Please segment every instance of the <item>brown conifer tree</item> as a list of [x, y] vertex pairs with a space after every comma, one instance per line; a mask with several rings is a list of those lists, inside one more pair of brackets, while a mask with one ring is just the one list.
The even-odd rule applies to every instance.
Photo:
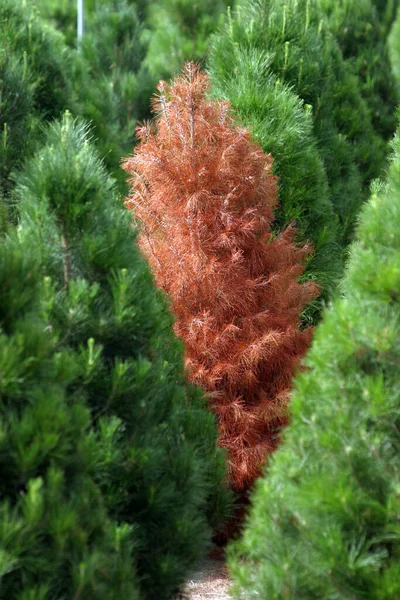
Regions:
[[277, 200], [277, 179], [271, 172], [272, 158], [252, 141], [248, 131], [235, 125], [227, 102], [206, 99], [209, 78], [190, 62], [171, 85], [161, 81], [153, 103], [154, 121], [137, 129], [140, 142], [133, 156], [125, 161], [123, 167], [130, 174], [131, 194], [125, 204], [142, 223], [140, 245], [151, 266], [158, 285], [169, 295], [176, 319], [175, 330], [185, 343], [185, 359], [190, 378], [206, 391], [210, 405], [218, 419], [221, 445], [228, 450], [232, 487], [244, 491], [260, 473], [266, 455], [276, 447], [279, 431], [286, 420], [286, 406], [292, 378], [311, 340], [312, 329], [300, 330], [299, 316], [306, 303], [318, 294], [318, 287], [312, 282], [299, 283], [305, 257], [311, 250], [309, 246], [294, 243], [295, 228], [290, 227], [278, 236], [271, 231]]

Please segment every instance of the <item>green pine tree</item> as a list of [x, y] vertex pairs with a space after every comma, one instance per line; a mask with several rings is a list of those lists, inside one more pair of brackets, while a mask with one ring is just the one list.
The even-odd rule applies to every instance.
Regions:
[[80, 103], [78, 114], [91, 122], [99, 151], [104, 158], [107, 166], [122, 185], [126, 176], [120, 168], [121, 157], [128, 154], [135, 143], [135, 130], [138, 120], [147, 116], [149, 109], [149, 101], [154, 85], [154, 79], [143, 64], [148, 48], [148, 33], [134, 6], [125, 0], [114, 0], [98, 7], [87, 19], [85, 33], [77, 59], [74, 84]]
[[1, 169], [0, 176], [0, 193], [8, 194], [11, 188], [10, 173], [21, 165], [24, 157], [29, 151], [31, 144], [31, 136], [35, 127], [35, 121], [30, 118], [33, 108], [33, 96], [32, 85], [29, 79], [26, 62], [0, 48], [0, 165]]
[[45, 24], [41, 18], [35, 5], [28, 2], [16, 2], [12, 0], [2, 0], [0, 7], [0, 49], [8, 55], [14, 54], [24, 62], [25, 76], [30, 76], [33, 89], [33, 108], [43, 120], [51, 120], [59, 116], [66, 109], [73, 110], [74, 106], [71, 78], [71, 66], [70, 55], [66, 50], [63, 36], [53, 28]]
[[371, 0], [376, 8], [386, 35], [388, 34], [394, 21], [396, 17], [396, 13], [398, 8], [398, 0]]
[[[234, 57], [242, 53], [260, 52], [267, 67], [259, 72], [260, 85], [264, 82], [267, 73], [272, 72], [280, 81], [289, 85], [312, 110], [314, 129], [319, 151], [326, 168], [333, 206], [340, 220], [342, 234], [340, 243], [347, 243], [350, 237], [355, 217], [363, 200], [367, 196], [369, 181], [380, 173], [385, 153], [385, 144], [374, 131], [367, 106], [360, 94], [358, 80], [344, 60], [339, 47], [325, 23], [317, 0], [270, 0], [245, 0], [234, 17], [229, 17], [222, 32], [214, 38], [214, 45], [210, 61], [210, 71], [219, 93], [224, 92], [228, 83], [230, 89], [243, 86], [240, 82], [243, 72]], [[241, 119], [240, 105], [234, 105]], [[257, 107], [254, 103], [254, 113], [256, 119]]]
[[184, 379], [180, 344], [172, 334], [172, 321], [163, 298], [155, 288], [148, 268], [135, 245], [136, 234], [129, 217], [90, 141], [86, 126], [66, 115], [62, 122], [53, 124], [47, 132], [45, 147], [27, 164], [16, 190], [21, 215], [20, 236], [40, 253], [43, 274], [55, 284], [56, 298], [51, 310], [52, 327], [61, 334], [62, 348], [78, 353], [83, 375], [72, 383], [75, 393], [86, 398], [96, 428], [102, 431], [102, 418], [115, 419], [115, 428], [109, 434], [111, 449], [105, 456], [103, 466], [96, 472], [96, 481], [101, 487], [110, 516], [115, 520], [128, 523], [133, 528], [132, 541], [136, 545], [135, 558], [143, 597], [158, 600], [170, 598], [210, 541], [212, 530], [226, 513], [228, 496], [223, 483], [224, 467], [221, 454], [216, 445], [216, 426], [199, 391], [187, 385]]
[[[38, 7], [42, 18], [49, 22], [55, 28], [62, 32], [68, 45], [73, 48], [77, 47], [77, 0], [34, 0], [34, 4]], [[84, 21], [86, 25], [96, 7], [98, 0], [84, 0]]]
[[[389, 57], [387, 39], [387, 29], [385, 12], [379, 11], [372, 0], [341, 0], [334, 2], [330, 0], [318, 0], [319, 6], [327, 21], [329, 29], [337, 39], [344, 57], [359, 77], [361, 93], [369, 108], [373, 125], [375, 129], [383, 139], [392, 139], [396, 126], [395, 110], [400, 96], [396, 92]], [[389, 10], [391, 2], [385, 2]], [[389, 14], [393, 13], [393, 7]]]
[[305, 321], [312, 321], [318, 318], [321, 307], [334, 292], [341, 270], [341, 251], [337, 219], [333, 209], [326, 172], [318, 150], [317, 142], [313, 130], [312, 107], [304, 104], [297, 95], [270, 70], [271, 58], [263, 48], [251, 43], [242, 45], [234, 43], [236, 28], [242, 28], [241, 21], [239, 17], [229, 21], [229, 25], [220, 36], [214, 37], [214, 46], [209, 62], [214, 94], [230, 101], [241, 122], [249, 127], [255, 138], [265, 151], [271, 153], [274, 159], [273, 168], [279, 179], [279, 205], [276, 215], [276, 224], [281, 231], [290, 223], [294, 222], [302, 240], [311, 240], [315, 252], [306, 268], [305, 277], [315, 279], [321, 287], [321, 297], [310, 304], [304, 317]]
[[390, 56], [393, 75], [394, 76], [397, 93], [400, 96], [400, 7], [392, 27], [389, 37], [389, 50]]
[[[85, 34], [77, 52], [76, 35], [76, 2], [72, 0], [37, 0], [41, 19], [29, 3], [20, 13], [26, 19], [34, 13], [36, 23], [47, 21], [46, 30], [53, 31], [54, 24], [59, 30], [60, 48], [68, 66], [72, 95], [64, 93], [65, 101], [61, 109], [70, 109], [73, 114], [91, 122], [96, 143], [107, 166], [118, 181], [120, 189], [125, 192], [125, 177], [120, 167], [121, 156], [128, 155], [135, 143], [135, 128], [138, 121], [148, 117], [150, 99], [155, 86], [160, 78], [169, 78], [180, 69], [186, 59], [200, 59], [206, 55], [209, 36], [217, 28], [228, 0], [219, 0], [215, 2], [189, 2], [185, 0], [171, 0], [151, 4], [148, 0], [109, 0], [101, 3], [91, 0], [85, 1]], [[36, 72], [37, 78], [45, 76], [40, 72]], [[12, 0], [5, 0], [12, 6]], [[65, 38], [70, 47], [66, 47]]]
[[313, 345], [306, 361], [309, 368], [297, 377], [291, 408], [291, 423], [285, 432], [283, 444], [271, 460], [267, 473], [257, 486], [252, 499], [253, 505], [243, 539], [232, 548], [230, 561], [235, 578], [238, 597], [251, 598], [345, 600], [397, 600], [400, 596], [400, 539], [399, 516], [400, 464], [399, 372], [400, 354], [400, 138], [397, 133], [386, 184], [374, 184], [372, 197], [361, 213], [356, 240], [351, 247], [349, 265], [343, 285], [344, 297], [337, 299], [316, 331]]
[[160, 0], [149, 3], [146, 11], [147, 21], [151, 30], [150, 44], [146, 61], [150, 71], [157, 81], [161, 79], [167, 79], [179, 72], [186, 60], [202, 60], [208, 52], [209, 37], [217, 28], [221, 22], [221, 18], [228, 5], [233, 6], [233, 0]]
[[[77, 47], [77, 0], [34, 0], [35, 5], [39, 8], [42, 17], [64, 34], [67, 44], [73, 48]], [[97, 10], [116, 8], [115, 7], [119, 0], [84, 0], [84, 24], [86, 29]], [[141, 18], [144, 17], [148, 4], [150, 0], [127, 0], [127, 2], [137, 10]]]
[[[108, 167], [124, 189], [124, 175], [119, 166], [122, 157], [132, 149], [137, 119], [147, 115], [153, 80], [142, 64], [147, 50], [146, 30], [138, 17], [136, 9], [125, 0], [117, 0], [90, 12], [86, 23], [86, 32], [79, 51], [66, 45], [64, 36], [42, 18], [42, 14], [50, 20], [55, 6], [41, 2], [42, 13], [30, 2], [17, 4], [12, 0], [4, 0], [0, 7], [0, 68], [2, 93], [0, 119], [2, 150], [4, 159], [0, 184], [7, 195], [11, 188], [10, 173], [19, 167], [26, 156], [32, 153], [41, 141], [43, 123], [58, 117], [67, 109], [91, 122], [97, 146]], [[67, 2], [59, 9], [67, 11]]]
[[47, 25], [41, 20], [34, 5], [10, 0], [5, 0], [0, 3], [0, 182], [0, 194], [9, 204], [9, 197], [13, 184], [12, 173], [20, 168], [24, 159], [40, 145], [42, 134], [42, 124], [59, 116], [66, 108], [76, 109], [71, 81], [72, 69], [72, 57], [65, 46], [63, 36]]
[[[0, 301], [0, 472], [0, 599], [5, 600], [48, 600], [52, 598], [95, 600], [139, 599], [132, 546], [133, 540], [131, 528], [122, 522], [118, 524], [108, 516], [100, 489], [94, 478], [105, 459], [105, 440], [92, 429], [90, 412], [81, 396], [75, 393], [73, 383], [80, 375], [82, 367], [75, 353], [60, 348], [60, 342], [45, 316], [54, 297], [49, 280], [43, 281], [39, 260], [34, 247], [18, 240], [17, 234], [12, 232], [0, 245], [0, 283], [2, 291]], [[111, 428], [105, 421], [102, 429]]]

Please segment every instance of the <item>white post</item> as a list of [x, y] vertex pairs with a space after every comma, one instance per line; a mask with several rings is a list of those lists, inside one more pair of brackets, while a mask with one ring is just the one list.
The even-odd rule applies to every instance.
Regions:
[[84, 0], [77, 0], [77, 30], [78, 46], [81, 41], [84, 33]]

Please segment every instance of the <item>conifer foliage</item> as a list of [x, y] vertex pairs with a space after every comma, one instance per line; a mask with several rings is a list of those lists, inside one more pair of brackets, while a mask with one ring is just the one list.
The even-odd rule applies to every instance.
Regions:
[[232, 552], [231, 563], [237, 586], [238, 598], [255, 599], [259, 598], [320, 600], [397, 600], [400, 596], [400, 539], [399, 516], [400, 466], [400, 374], [400, 138], [397, 133], [394, 143], [394, 155], [389, 168], [387, 183], [374, 184], [372, 197], [360, 216], [357, 239], [351, 248], [349, 266], [343, 284], [344, 298], [337, 299], [316, 331], [312, 347], [307, 356], [308, 369], [297, 377], [291, 407], [291, 420], [280, 448], [272, 458], [266, 476], [259, 481], [252, 499], [253, 505], [244, 536]]
[[[330, 30], [319, 0], [245, 0], [239, 4], [236, 14], [229, 17], [223, 30], [213, 38], [213, 47], [209, 61], [211, 79], [216, 88], [216, 93], [230, 100], [246, 125], [248, 112], [258, 124], [259, 128], [270, 129], [270, 120], [258, 114], [258, 99], [252, 95], [252, 89], [244, 96], [245, 104], [241, 106], [241, 98], [235, 93], [236, 89], [243, 91], [243, 79], [246, 75], [242, 68], [243, 56], [256, 54], [264, 68], [253, 74], [261, 86], [269, 87], [270, 72], [278, 79], [278, 86], [286, 82], [312, 112], [314, 133], [317, 139], [319, 152], [325, 166], [330, 188], [330, 198], [340, 222], [338, 241], [343, 245], [349, 242], [355, 218], [363, 200], [367, 197], [370, 180], [379, 175], [384, 163], [386, 145], [373, 128], [370, 111], [360, 92], [358, 78], [344, 59], [339, 46]], [[273, 146], [262, 143], [264, 150], [274, 154]]]
[[279, 429], [286, 422], [286, 406], [291, 380], [311, 339], [311, 329], [299, 330], [299, 316], [306, 303], [318, 294], [314, 282], [298, 283], [305, 258], [311, 251], [308, 245], [299, 246], [293, 243], [294, 229], [290, 227], [279, 235], [273, 235], [271, 228], [277, 203], [277, 179], [271, 172], [272, 158], [254, 143], [246, 130], [235, 126], [228, 102], [213, 102], [205, 99], [209, 79], [192, 63], [188, 63], [170, 87], [161, 81], [152, 108], [157, 117], [152, 125], [145, 124], [138, 131], [141, 142], [134, 155], [126, 160], [123, 168], [131, 174], [132, 194], [125, 204], [142, 223], [141, 246], [150, 263], [159, 286], [169, 294], [176, 319], [175, 329], [186, 345], [186, 364], [192, 381], [200, 385], [207, 391], [210, 405], [218, 419], [221, 445], [229, 450], [231, 482], [236, 489], [246, 489], [260, 472], [266, 454], [276, 447]]
[[71, 79], [70, 58], [66, 52], [64, 39], [61, 33], [48, 26], [42, 21], [35, 5], [28, 2], [23, 3], [10, 0], [2, 0], [0, 7], [0, 49], [9, 55], [13, 53], [23, 60], [24, 71], [22, 81], [27, 80], [31, 84], [33, 91], [33, 107], [38, 116], [44, 120], [50, 120], [59, 116], [62, 111], [74, 108], [74, 99]]
[[288, 224], [295, 222], [298, 240], [311, 240], [315, 253], [307, 263], [304, 276], [318, 281], [321, 292], [320, 297], [308, 305], [302, 317], [305, 323], [318, 319], [322, 306], [333, 294], [342, 269], [337, 221], [333, 208], [326, 172], [318, 150], [311, 112], [289, 86], [283, 83], [270, 72], [269, 62], [263, 50], [254, 47], [247, 50], [235, 44], [229, 46], [223, 56], [225, 65], [230, 65], [226, 70], [226, 77], [219, 78], [214, 71], [214, 60], [222, 45], [222, 41], [210, 59], [212, 88], [213, 94], [229, 100], [239, 119], [249, 127], [253, 136], [263, 149], [274, 156], [273, 171], [279, 178], [279, 202], [273, 227], [277, 231], [282, 231]]
[[388, 44], [392, 70], [398, 95], [400, 97], [400, 9], [399, 9], [390, 32]]
[[28, 142], [31, 138], [31, 130], [29, 117], [33, 107], [32, 89], [28, 82], [24, 81], [24, 67], [21, 61], [0, 47], [0, 95], [1, 99], [0, 122], [0, 192], [7, 193], [11, 186], [9, 179], [10, 172], [21, 164], [24, 152], [28, 151]]
[[394, 20], [396, 3], [392, 1], [381, 3], [370, 0], [341, 0], [334, 2], [330, 0], [318, 0], [318, 4], [328, 24], [330, 30], [340, 45], [344, 58], [357, 74], [359, 79], [361, 95], [366, 101], [371, 114], [371, 119], [375, 129], [383, 139], [391, 139], [396, 128], [395, 110], [399, 97], [395, 90], [394, 79], [391, 71], [387, 39], [388, 30]]
[[201, 60], [207, 55], [209, 38], [221, 22], [221, 18], [227, 6], [233, 6], [234, 0], [162, 0], [148, 2], [147, 11], [147, 21], [151, 30], [151, 34], [148, 54], [146, 58], [146, 62], [152, 75], [157, 77], [156, 82], [161, 78], [168, 78], [180, 70], [186, 60]]
[[75, 88], [80, 101], [79, 114], [91, 123], [98, 148], [113, 176], [122, 181], [124, 175], [119, 165], [121, 156], [129, 152], [134, 141], [137, 119], [147, 116], [149, 101], [155, 82], [144, 66], [143, 62], [147, 52], [146, 29], [140, 19], [135, 5], [125, 0], [115, 0], [99, 4], [96, 9], [87, 15], [85, 34], [81, 43], [79, 55], [76, 61], [76, 75]]
[[73, 383], [82, 371], [82, 364], [77, 355], [67, 350], [60, 350], [58, 337], [47, 321], [47, 308], [52, 304], [51, 284], [42, 278], [39, 256], [35, 248], [18, 239], [15, 231], [0, 243], [0, 366], [1, 370], [0, 389], [0, 550], [0, 598], [4, 600], [78, 598], [96, 600], [138, 599], [135, 568], [132, 559], [132, 529], [122, 522], [117, 523], [108, 517], [100, 487], [93, 478], [107, 454], [107, 445], [91, 426], [90, 412], [83, 397], [75, 393]]
[[8, 196], [12, 187], [10, 174], [21, 166], [24, 158], [33, 152], [41, 133], [41, 125], [43, 121], [51, 120], [67, 108], [73, 108], [74, 104], [72, 86], [70, 81], [69, 60], [65, 52], [65, 45], [61, 34], [46, 25], [39, 17], [35, 6], [11, 0], [3, 0], [0, 4], [0, 192]]
[[207, 410], [200, 390], [188, 385], [184, 376], [180, 343], [173, 334], [171, 319], [161, 293], [154, 287], [149, 269], [136, 246], [136, 234], [128, 214], [91, 142], [86, 125], [67, 114], [60, 123], [56, 122], [46, 130], [45, 147], [28, 161], [15, 189], [20, 215], [19, 236], [25, 248], [35, 248], [42, 275], [50, 279], [52, 292], [48, 301], [48, 329], [59, 334], [58, 352], [74, 353], [79, 368], [69, 385], [70, 392], [90, 410], [90, 426], [99, 435], [101, 442], [93, 477], [103, 496], [103, 503], [110, 519], [125, 525], [123, 542], [131, 549], [130, 565], [138, 574], [137, 596], [151, 600], [167, 600], [178, 588], [211, 539], [212, 529], [225, 514], [228, 498], [222, 454], [217, 447], [215, 421]]

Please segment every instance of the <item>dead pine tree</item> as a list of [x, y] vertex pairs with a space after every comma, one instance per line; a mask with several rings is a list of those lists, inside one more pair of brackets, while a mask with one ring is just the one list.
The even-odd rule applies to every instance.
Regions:
[[277, 447], [280, 431], [287, 421], [287, 405], [293, 376], [311, 340], [312, 328], [300, 329], [300, 315], [306, 304], [318, 295], [318, 286], [312, 281], [299, 282], [311, 246], [297, 243], [294, 225], [279, 234], [273, 231], [274, 212], [277, 206], [277, 178], [272, 173], [272, 158], [253, 142], [249, 132], [236, 124], [227, 102], [207, 100], [208, 78], [194, 63], [188, 63], [170, 86], [160, 81], [152, 106], [154, 121], [138, 128], [139, 143], [133, 156], [125, 160], [123, 167], [130, 175], [131, 193], [125, 204], [141, 223], [140, 245], [152, 268], [157, 284], [168, 294], [176, 320], [175, 331], [184, 342], [186, 365], [191, 381], [205, 389], [210, 407], [218, 419], [220, 445], [228, 450], [230, 483], [236, 491], [246, 491], [261, 472], [267, 455]]

